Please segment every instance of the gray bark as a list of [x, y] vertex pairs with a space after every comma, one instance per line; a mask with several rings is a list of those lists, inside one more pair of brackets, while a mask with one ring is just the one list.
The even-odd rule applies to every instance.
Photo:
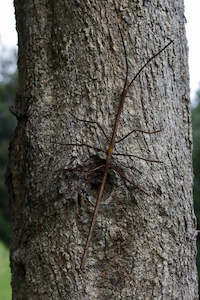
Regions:
[[[187, 53], [184, 23], [184, 6], [182, 0], [157, 0], [153, 1], [115, 0], [117, 13], [114, 8], [113, 1], [95, 0], [52, 1], [48, 0], [15, 0], [17, 29], [19, 37], [19, 76], [20, 86], [16, 100], [15, 113], [18, 119], [18, 124], [10, 146], [10, 155], [7, 178], [11, 202], [12, 220], [11, 260], [13, 299], [99, 299], [197, 299], [197, 275], [195, 262], [196, 250], [196, 227], [192, 199], [191, 126]], [[112, 162], [133, 184], [123, 180], [116, 171], [110, 170], [85, 269], [80, 271], [80, 263], [103, 170], [85, 172], [105, 161], [105, 154], [86, 147], [61, 145], [60, 143], [86, 143], [106, 150], [108, 142], [97, 125], [76, 120], [70, 113], [82, 119], [99, 121], [106, 134], [110, 136], [126, 73], [124, 51], [117, 24], [120, 24], [127, 51], [129, 66], [129, 81], [149, 58], [171, 40], [175, 42], [145, 68], [129, 92], [124, 109], [118, 134], [119, 139], [134, 128], [150, 131], [162, 129], [160, 133], [150, 135], [142, 133], [133, 134], [115, 147], [117, 152], [133, 154], [143, 158], [162, 160], [164, 163], [152, 163], [135, 157], [113, 156]], [[150, 195], [138, 190], [136, 184], [144, 188]]]

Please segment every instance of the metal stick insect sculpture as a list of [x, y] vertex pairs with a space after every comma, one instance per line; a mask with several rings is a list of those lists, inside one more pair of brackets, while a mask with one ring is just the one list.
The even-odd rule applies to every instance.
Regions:
[[[147, 61], [139, 70], [134, 77], [129, 83], [128, 80], [128, 62], [126, 49], [123, 37], [119, 24], [118, 27], [122, 42], [124, 51], [126, 68], [126, 75], [124, 84], [123, 89], [121, 94], [117, 112], [116, 114], [112, 132], [112, 135], [110, 141], [109, 139], [101, 126], [98, 122], [79, 119], [74, 117], [79, 121], [98, 124], [97, 125], [104, 135], [109, 142], [109, 146], [106, 153], [106, 157], [105, 164], [95, 168], [95, 170], [104, 167], [104, 172], [95, 206], [91, 223], [87, 238], [86, 244], [84, 250], [83, 256], [82, 256], [80, 268], [83, 270], [86, 262], [90, 242], [95, 225], [100, 203], [102, 199], [105, 187], [108, 174], [110, 168], [112, 168], [111, 161], [112, 155], [125, 155], [131, 157], [136, 157], [145, 161], [161, 163], [161, 161], [155, 160], [146, 159], [138, 156], [129, 154], [113, 153], [113, 151], [115, 144], [120, 142], [126, 138], [134, 132], [140, 132], [150, 134], [159, 132], [162, 130], [156, 130], [158, 131], [151, 132], [135, 129], [130, 132], [119, 140], [116, 141], [117, 132], [120, 121], [121, 113], [122, 113], [127, 94], [129, 90], [133, 85], [134, 82], [139, 75], [146, 66], [161, 53], [174, 41], [171, 40], [159, 51], [150, 58]], [[75, 144], [63, 144], [61, 145], [84, 147], [91, 148], [98, 151], [105, 152], [101, 149], [96, 147], [91, 146], [85, 143]], [[140, 190], [146, 194], [149, 195], [142, 187], [136, 185], [136, 188]]]

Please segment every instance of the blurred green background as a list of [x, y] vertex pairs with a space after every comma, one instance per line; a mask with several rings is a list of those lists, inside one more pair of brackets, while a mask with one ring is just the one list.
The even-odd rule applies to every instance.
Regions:
[[9, 252], [7, 247], [1, 242], [0, 243], [0, 299], [3, 300], [11, 300], [11, 288], [10, 286], [11, 276], [9, 264]]
[[5, 185], [4, 180], [8, 156], [8, 149], [9, 141], [13, 133], [13, 131], [16, 125], [16, 121], [13, 115], [9, 111], [8, 107], [14, 103], [15, 95], [17, 88], [16, 56], [16, 52], [12, 51], [7, 55], [8, 59], [1, 60], [0, 67], [0, 300], [11, 300], [11, 288], [10, 286], [11, 276], [9, 264], [9, 252], [10, 230], [9, 204], [7, 191]]
[[[10, 229], [9, 204], [7, 192], [4, 182], [4, 178], [6, 169], [8, 154], [8, 145], [14, 129], [16, 125], [16, 121], [13, 115], [9, 111], [9, 106], [14, 104], [15, 95], [17, 88], [16, 56], [16, 54], [12, 51], [9, 56], [9, 58], [3, 60], [0, 65], [0, 299], [5, 300], [11, 300], [11, 294], [10, 281], [11, 277], [9, 265], [9, 253]], [[195, 99], [193, 99], [192, 115], [193, 135], [193, 157], [194, 179], [194, 204], [197, 221], [198, 230], [200, 230], [200, 89], [196, 95]], [[197, 242], [198, 249], [197, 262], [198, 271], [200, 275], [200, 238], [198, 235]]]

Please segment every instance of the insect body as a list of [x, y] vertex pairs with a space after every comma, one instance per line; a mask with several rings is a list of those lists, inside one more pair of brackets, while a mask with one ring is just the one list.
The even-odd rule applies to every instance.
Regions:
[[[109, 170], [111, 166], [111, 159], [113, 154], [114, 156], [113, 150], [117, 142], [116, 139], [117, 132], [120, 121], [120, 117], [123, 110], [124, 105], [128, 91], [132, 87], [134, 82], [139, 75], [146, 66], [162, 52], [174, 41], [171, 40], [159, 51], [155, 54], [149, 59], [147, 61], [139, 70], [129, 84], [128, 81], [128, 63], [126, 49], [121, 30], [119, 26], [118, 26], [122, 41], [125, 55], [126, 67], [126, 76], [124, 86], [121, 94], [119, 103], [117, 113], [115, 117], [114, 126], [113, 125], [112, 135], [108, 149], [106, 157], [106, 160], [104, 168], [104, 172], [98, 195], [95, 206], [92, 220], [87, 238], [87, 240], [81, 262], [81, 264], [80, 268], [83, 269], [85, 265], [87, 257], [88, 251], [89, 246], [92, 235], [96, 221], [97, 216], [100, 203], [102, 199], [108, 173]], [[138, 130], [133, 130], [128, 134], [124, 137], [119, 140], [121, 141], [127, 137], [133, 132]], [[144, 133], [150, 133], [150, 134], [153, 132], [148, 132], [142, 131]], [[161, 131], [159, 130], [154, 132], [153, 133], [155, 133]], [[153, 162], [161, 162], [159, 161], [153, 160], [155, 161]], [[145, 159], [148, 161], [153, 161], [151, 160]]]

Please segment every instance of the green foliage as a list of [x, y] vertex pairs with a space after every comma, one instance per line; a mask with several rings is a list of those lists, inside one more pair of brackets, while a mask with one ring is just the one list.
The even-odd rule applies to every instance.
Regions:
[[11, 59], [1, 62], [0, 69], [0, 238], [4, 243], [8, 245], [10, 237], [9, 220], [9, 213], [8, 196], [4, 181], [5, 174], [8, 156], [8, 149], [9, 141], [12, 135], [16, 122], [14, 118], [9, 111], [9, 106], [13, 104], [17, 87], [17, 74], [15, 70], [15, 66], [13, 61], [17, 61], [14, 55]]
[[0, 243], [0, 299], [5, 300], [10, 300], [11, 298], [11, 288], [10, 284], [11, 280], [11, 274], [9, 264], [9, 252], [7, 248], [2, 244], [4, 243]]
[[[196, 101], [197, 105], [196, 107], [192, 109], [192, 116], [193, 136], [193, 160], [194, 180], [194, 186], [193, 190], [194, 202], [194, 206], [195, 212], [197, 219], [197, 230], [200, 230], [200, 89], [197, 93], [196, 97]], [[197, 247], [198, 251], [197, 258], [197, 265], [199, 277], [199, 287], [200, 285], [200, 237], [198, 234], [197, 243]]]
[[200, 179], [200, 90], [197, 94], [197, 107], [192, 109], [192, 116], [193, 136], [193, 160], [194, 180], [194, 202], [195, 210], [197, 218], [198, 226], [198, 230], [200, 230], [200, 183], [199, 185]]

